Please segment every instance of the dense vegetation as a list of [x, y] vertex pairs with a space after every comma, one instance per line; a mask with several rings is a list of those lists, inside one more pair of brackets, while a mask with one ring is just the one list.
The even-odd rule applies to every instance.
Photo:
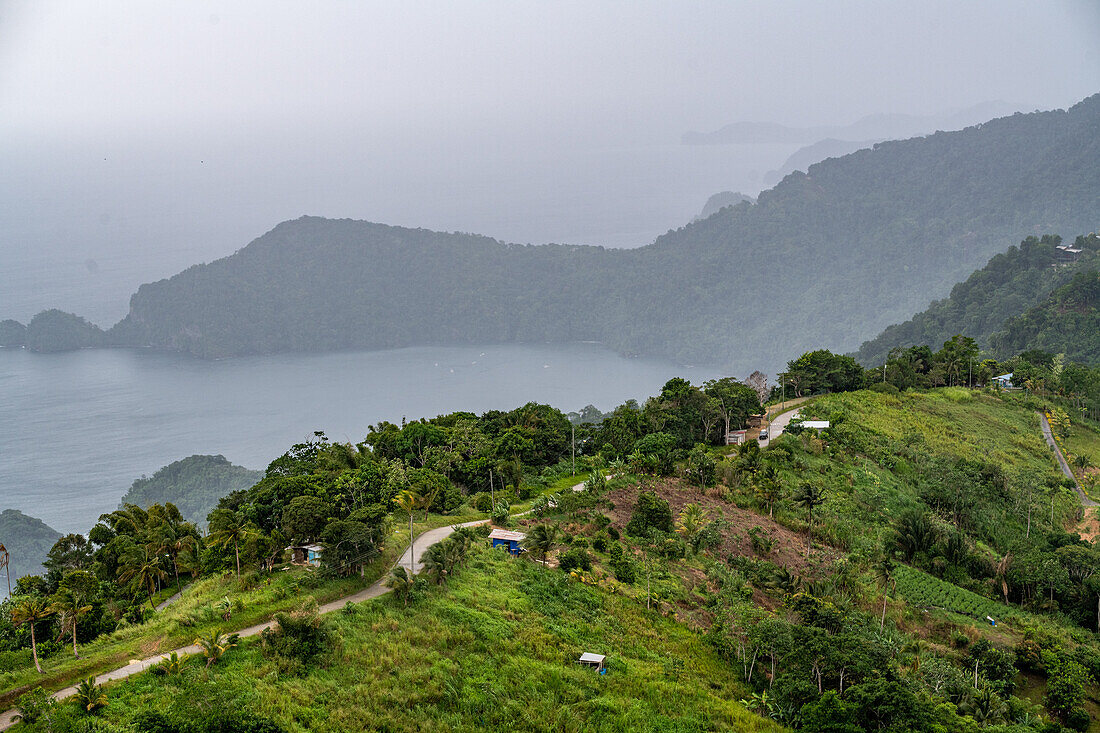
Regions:
[[224, 456], [194, 455], [172, 463], [158, 470], [150, 477], [143, 476], [134, 482], [121, 500], [122, 505], [129, 504], [145, 507], [155, 504], [174, 503], [185, 520], [204, 526], [208, 514], [224, 496], [255, 484], [262, 477], [262, 473], [231, 464]]
[[[210, 534], [203, 538], [171, 505], [131, 506], [103, 517], [87, 538], [67, 535], [52, 548], [46, 577], [21, 581], [18, 596], [3, 607], [9, 686], [32, 679], [37, 637], [52, 680], [88, 667], [58, 665], [59, 637], [91, 656], [147, 634], [178, 635], [185, 620], [201, 636], [201, 658], [171, 662], [104, 692], [89, 682], [76, 699], [93, 709], [103, 730], [239, 730], [484, 728], [522, 719], [535, 728], [692, 730], [784, 726], [810, 731], [1022, 731], [1087, 729], [1100, 675], [1100, 551], [1076, 532], [1081, 510], [1072, 484], [1057, 469], [1039, 431], [1037, 410], [1047, 410], [1063, 443], [1100, 446], [1100, 433], [1065, 410], [1064, 369], [1024, 354], [1010, 362], [1028, 377], [1029, 395], [957, 386], [928, 391], [931, 382], [970, 384], [975, 342], [957, 336], [936, 353], [917, 346], [879, 370], [864, 371], [851, 357], [812, 351], [788, 363], [784, 385], [813, 399], [799, 406], [803, 417], [830, 421], [824, 432], [793, 425], [766, 445], [722, 446], [724, 433], [759, 410], [761, 391], [727, 378], [698, 386], [674, 378], [644, 404], [629, 402], [604, 415], [588, 409], [572, 417], [534, 402], [508, 412], [458, 413], [397, 425], [381, 422], [357, 445], [331, 443], [321, 433], [273, 461], [257, 484], [224, 497], [209, 516]], [[322, 568], [309, 579], [352, 586], [379, 577], [388, 537], [417, 516], [438, 524], [485, 516], [523, 531], [531, 562], [506, 558], [484, 549], [484, 530], [461, 529], [427, 551], [419, 579], [399, 566], [387, 577], [391, 598], [324, 618], [288, 590], [284, 546], [322, 544]], [[197, 575], [195, 595], [204, 605], [166, 623], [150, 611], [159, 586], [177, 586], [177, 576]], [[276, 611], [276, 626], [253, 642], [227, 634], [257, 601], [237, 602], [255, 592], [270, 594], [251, 612]], [[20, 704], [52, 720], [87, 721], [74, 705], [53, 706], [33, 694]], [[582, 650], [609, 655], [605, 677], [572, 664]], [[571, 491], [573, 429], [584, 490]]]
[[[130, 314], [109, 333], [112, 343], [158, 346], [209, 357], [290, 350], [397, 347], [413, 344], [596, 340], [625, 353], [668, 357], [691, 363], [717, 363], [745, 370], [827, 342], [849, 348], [927, 304], [929, 293], [943, 293], [1023, 231], [1088, 231], [1100, 201], [1100, 141], [1096, 134], [1100, 103], [1097, 95], [1066, 111], [1015, 115], [961, 131], [889, 143], [811, 166], [807, 174], [793, 173], [753, 204], [742, 203], [659, 238], [654, 244], [634, 250], [607, 250], [595, 247], [508, 245], [483, 237], [311, 218], [283, 223], [232, 256], [141, 287], [132, 299]], [[764, 306], [778, 297], [783, 307]]]
[[[1072, 247], [1083, 250], [1074, 262], [1069, 255], [1056, 249], [1062, 241], [1057, 235], [1029, 237], [1006, 252], [995, 256], [983, 267], [955, 286], [948, 298], [934, 302], [925, 310], [904, 323], [892, 325], [876, 338], [864, 343], [856, 355], [860, 362], [868, 366], [882, 363], [893, 349], [914, 346], [937, 346], [958, 333], [975, 339], [981, 348], [990, 348], [992, 335], [1006, 327], [1006, 322], [1048, 298], [1053, 290], [1070, 282], [1078, 273], [1097, 268], [1100, 238], [1092, 234], [1077, 237]], [[1046, 345], [1018, 343], [1025, 332], [1016, 325], [1013, 336], [1000, 338], [1007, 344], [997, 352], [1008, 356], [1034, 347], [1065, 353], [1068, 348], [1053, 348], [1053, 342]], [[1081, 338], [1082, 332], [1073, 333], [1073, 338]]]
[[[10, 554], [10, 577], [13, 583], [17, 578], [30, 574], [37, 574], [43, 572], [42, 562], [47, 559], [47, 553], [61, 535], [39, 519], [28, 516], [17, 510], [5, 509], [0, 514], [0, 541]], [[0, 591], [0, 595], [7, 595], [7, 584]]]
[[[1066, 360], [1100, 366], [1100, 275], [1093, 260], [1091, 268], [1077, 272], [1067, 284], [1053, 291], [1047, 299], [1006, 322], [1003, 330], [991, 337], [991, 346], [994, 353], [1009, 354], [1034, 349], [1063, 354]], [[1093, 243], [1100, 242], [1096, 237], [1091, 237]]]

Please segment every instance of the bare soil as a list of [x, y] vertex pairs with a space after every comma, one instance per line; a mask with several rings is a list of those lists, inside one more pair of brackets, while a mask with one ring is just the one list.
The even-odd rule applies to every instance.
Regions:
[[[786, 568], [795, 575], [809, 578], [818, 575], [823, 566], [844, 555], [835, 549], [815, 542], [811, 556], [806, 556], [807, 539], [805, 533], [795, 532], [767, 517], [728, 503], [678, 479], [660, 479], [655, 487], [634, 485], [613, 490], [606, 497], [615, 508], [606, 512], [612, 521], [612, 525], [620, 531], [624, 530], [641, 490], [652, 490], [669, 503], [675, 518], [686, 504], [696, 503], [708, 511], [711, 519], [721, 517], [731, 524], [723, 533], [723, 542], [709, 551], [713, 555], [724, 559], [732, 555], [764, 559]], [[774, 542], [772, 552], [765, 556], [757, 555], [752, 549], [748, 531], [755, 527], [763, 529]]]

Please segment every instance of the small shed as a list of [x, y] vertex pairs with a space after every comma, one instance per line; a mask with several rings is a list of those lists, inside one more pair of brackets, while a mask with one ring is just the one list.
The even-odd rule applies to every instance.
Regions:
[[730, 431], [726, 437], [726, 445], [740, 445], [746, 442], [747, 430], [737, 430], [735, 431]]
[[602, 673], [605, 668], [604, 664], [605, 660], [605, 655], [585, 652], [581, 655], [578, 661], [579, 664], [592, 667]]
[[518, 555], [525, 550], [521, 547], [521, 542], [526, 538], [524, 533], [495, 528], [488, 534], [493, 548], [504, 547], [513, 555]]
[[285, 549], [291, 553], [291, 563], [297, 565], [307, 565], [315, 567], [320, 567], [323, 550], [323, 546], [318, 544], [290, 546]]
[[1008, 373], [1000, 376], [993, 377], [992, 380], [996, 385], [1004, 389], [1012, 389], [1014, 386], [1012, 381], [1014, 373]]

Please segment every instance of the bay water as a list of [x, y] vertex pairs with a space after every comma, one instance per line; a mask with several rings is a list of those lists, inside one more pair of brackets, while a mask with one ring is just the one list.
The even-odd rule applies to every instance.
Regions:
[[362, 441], [372, 423], [434, 416], [460, 410], [511, 409], [533, 400], [572, 412], [592, 403], [605, 412], [631, 398], [640, 400], [657, 393], [668, 378], [681, 375], [696, 384], [721, 375], [712, 370], [678, 366], [669, 362], [626, 358], [595, 344], [580, 343], [564, 345], [496, 345], [480, 347], [422, 347], [383, 351], [276, 355], [209, 361], [149, 350], [104, 349], [42, 355], [21, 349], [0, 349], [0, 510], [14, 507], [62, 532], [87, 532], [100, 514], [114, 510], [133, 480], [192, 454], [221, 454], [236, 464], [259, 470], [294, 444], [322, 429], [333, 441]]

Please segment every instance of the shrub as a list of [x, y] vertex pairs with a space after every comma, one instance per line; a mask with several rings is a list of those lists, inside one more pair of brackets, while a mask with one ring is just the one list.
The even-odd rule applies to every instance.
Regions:
[[315, 609], [297, 611], [292, 613], [275, 613], [275, 624], [262, 632], [261, 637], [264, 656], [269, 657], [276, 656], [294, 660], [306, 666], [330, 648], [332, 641], [332, 635], [328, 625], [318, 614]]
[[486, 491], [475, 494], [472, 504], [476, 510], [482, 512], [489, 512], [492, 508], [492, 500], [491, 495]]
[[645, 536], [651, 528], [666, 533], [673, 533], [673, 522], [671, 510], [668, 502], [660, 498], [653, 492], [646, 491], [640, 494], [626, 529], [628, 533], [637, 536]]
[[562, 570], [566, 572], [570, 572], [576, 569], [581, 569], [589, 572], [592, 568], [591, 559], [587, 551], [581, 547], [573, 547], [561, 556], [559, 561], [559, 565]]
[[593, 539], [592, 544], [593, 549], [599, 552], [607, 552], [607, 539], [602, 535], [598, 535]]
[[43, 688], [38, 687], [18, 697], [16, 706], [19, 711], [19, 720], [28, 723], [33, 723], [57, 705], [57, 701]]

